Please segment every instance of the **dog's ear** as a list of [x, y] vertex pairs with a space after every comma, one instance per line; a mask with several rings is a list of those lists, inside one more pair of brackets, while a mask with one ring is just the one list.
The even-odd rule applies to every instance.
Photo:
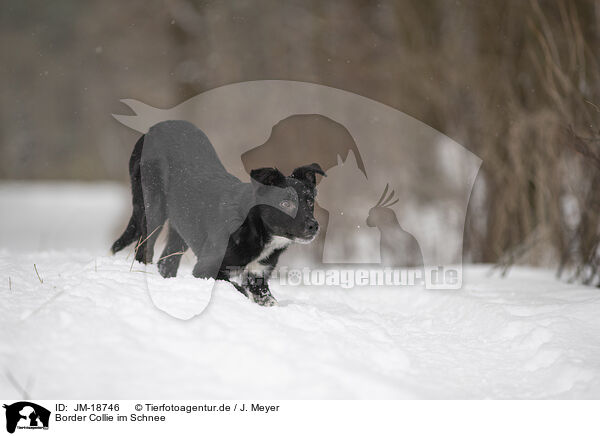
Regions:
[[274, 168], [261, 168], [257, 169], [251, 170], [250, 175], [253, 181], [259, 182], [260, 184], [265, 185], [284, 187], [286, 186], [286, 178], [278, 169]]
[[299, 167], [294, 170], [291, 177], [302, 181], [309, 184], [313, 187], [316, 185], [316, 173], [326, 177], [326, 175], [318, 163], [312, 163], [312, 164]]

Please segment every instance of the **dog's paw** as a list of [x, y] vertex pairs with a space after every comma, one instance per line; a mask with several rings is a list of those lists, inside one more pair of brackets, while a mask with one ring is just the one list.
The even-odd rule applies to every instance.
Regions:
[[269, 293], [265, 294], [258, 295], [254, 294], [251, 294], [251, 299], [256, 303], [262, 306], [266, 307], [270, 307], [278, 305], [278, 303], [276, 299]]
[[173, 268], [175, 267], [170, 263], [162, 261], [158, 261], [158, 270], [160, 274], [163, 278], [168, 278], [175, 277], [177, 273], [177, 268]]

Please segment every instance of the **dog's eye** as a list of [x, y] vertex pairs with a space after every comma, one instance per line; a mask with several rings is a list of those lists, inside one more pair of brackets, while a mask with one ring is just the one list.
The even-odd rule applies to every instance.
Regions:
[[288, 200], [282, 200], [284, 201], [280, 202], [280, 206], [284, 208], [288, 209], [292, 207], [292, 202], [291, 202]]

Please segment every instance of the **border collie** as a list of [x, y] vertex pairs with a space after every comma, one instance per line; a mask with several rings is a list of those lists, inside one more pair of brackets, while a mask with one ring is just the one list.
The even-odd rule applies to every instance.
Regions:
[[168, 226], [168, 238], [166, 246], [158, 261], [159, 272], [164, 278], [176, 276], [182, 254], [190, 247], [198, 260], [193, 271], [194, 277], [211, 278], [229, 281], [239, 291], [260, 305], [271, 306], [278, 304], [268, 288], [268, 280], [281, 255], [291, 243], [310, 243], [316, 236], [320, 227], [314, 217], [314, 202], [316, 194], [316, 174], [326, 175], [317, 163], [298, 167], [287, 177], [274, 167], [251, 170], [251, 183], [243, 183], [225, 169], [207, 136], [191, 123], [184, 121], [165, 121], [155, 125], [136, 142], [129, 164], [132, 189], [133, 213], [125, 231], [112, 247], [113, 254], [137, 240], [135, 259], [144, 263], [151, 263], [154, 255], [154, 245], [162, 226]]

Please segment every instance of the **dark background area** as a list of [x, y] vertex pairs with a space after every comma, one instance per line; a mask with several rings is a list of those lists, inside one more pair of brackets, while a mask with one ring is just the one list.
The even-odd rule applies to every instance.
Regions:
[[159, 108], [169, 108], [201, 92], [224, 84], [259, 79], [304, 80], [343, 89], [377, 100], [413, 116], [457, 141], [484, 160], [477, 184], [482, 200], [471, 206], [465, 230], [465, 252], [469, 260], [509, 264], [520, 261], [575, 266], [584, 282], [598, 271], [599, 170], [596, 163], [600, 94], [599, 43], [600, 3], [590, 0], [564, 1], [447, 1], [206, 1], [184, 0], [146, 1], [55, 1], [7, 0], [1, 5], [0, 100], [0, 179], [59, 179], [127, 181], [127, 160], [138, 134], [115, 122], [110, 113], [129, 113], [119, 99], [133, 98]]

